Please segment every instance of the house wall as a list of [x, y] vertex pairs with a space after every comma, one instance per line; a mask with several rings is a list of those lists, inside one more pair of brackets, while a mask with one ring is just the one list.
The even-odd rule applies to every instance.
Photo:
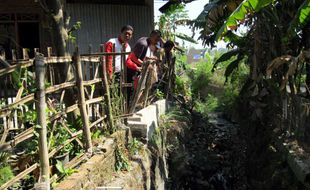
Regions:
[[[106, 42], [110, 38], [115, 37], [119, 34], [121, 26], [128, 24], [132, 25], [134, 28], [134, 34], [133, 38], [130, 43], [133, 47], [134, 42], [138, 39], [143, 36], [147, 36], [154, 26], [153, 22], [154, 22], [153, 4], [153, 0], [147, 0], [146, 5], [121, 5], [99, 4], [85, 4], [81, 3], [67, 4], [66, 8], [67, 12], [71, 17], [70, 23], [73, 24], [80, 20], [81, 24], [81, 28], [73, 34], [76, 36], [76, 43], [79, 47], [82, 54], [88, 52], [88, 47], [90, 43], [93, 47], [93, 51], [98, 51], [100, 44]], [[73, 52], [74, 46], [71, 42], [68, 47], [69, 48], [69, 52]]]
[[[154, 26], [154, 13], [153, 9], [154, 0], [144, 0], [138, 5], [131, 5], [127, 1], [122, 4], [112, 4], [80, 3], [66, 3], [66, 11], [71, 17], [70, 24], [72, 25], [78, 21], [82, 23], [81, 28], [73, 34], [76, 36], [76, 44], [79, 46], [81, 53], [87, 53], [89, 44], [93, 46], [93, 51], [99, 51], [99, 44], [106, 42], [109, 38], [116, 37], [120, 31], [120, 28], [124, 25], [129, 24], [134, 27], [134, 36], [130, 43], [132, 46], [136, 40], [143, 36], [147, 36]], [[41, 52], [46, 53], [46, 47], [52, 46], [52, 44], [49, 32], [49, 25], [47, 19], [38, 3], [33, 0], [1, 0], [0, 14], [11, 13], [20, 13], [25, 14], [30, 13], [39, 15], [40, 29], [40, 44]], [[73, 52], [75, 44], [69, 42], [68, 47], [69, 53]]]

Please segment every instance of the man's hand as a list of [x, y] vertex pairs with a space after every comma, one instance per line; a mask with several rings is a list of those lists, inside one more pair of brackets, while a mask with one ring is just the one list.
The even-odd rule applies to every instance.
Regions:
[[113, 76], [112, 75], [108, 75], [108, 80], [109, 84], [111, 84], [113, 80]]
[[140, 72], [142, 71], [142, 67], [137, 67], [137, 71]]

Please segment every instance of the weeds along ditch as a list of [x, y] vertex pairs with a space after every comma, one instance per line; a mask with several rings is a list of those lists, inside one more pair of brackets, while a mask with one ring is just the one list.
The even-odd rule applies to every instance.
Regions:
[[[185, 65], [185, 72], [178, 72], [183, 74], [176, 77], [176, 85], [176, 96], [181, 104], [164, 117], [162, 126], [166, 127], [167, 133], [167, 145], [169, 154], [168, 158], [169, 172], [169, 177], [168, 189], [227, 189], [231, 190], [236, 189], [303, 189], [296, 179], [279, 153], [273, 151], [272, 138], [271, 136], [273, 128], [268, 124], [274, 120], [273, 115], [277, 113], [271, 109], [265, 110], [265, 122], [252, 121], [251, 115], [255, 110], [249, 110], [248, 104], [251, 99], [247, 99], [240, 93], [248, 81], [249, 68], [244, 64], [242, 64], [228, 76], [226, 72], [227, 63], [223, 62], [215, 68], [212, 63], [217, 59], [212, 56], [210, 59], [204, 60], [194, 64]], [[269, 102], [277, 102], [269, 97]], [[271, 97], [276, 97], [272, 93]], [[240, 122], [237, 125], [235, 121]]]

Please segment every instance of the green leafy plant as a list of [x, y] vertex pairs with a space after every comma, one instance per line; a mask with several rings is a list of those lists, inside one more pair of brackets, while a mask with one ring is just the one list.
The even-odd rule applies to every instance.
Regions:
[[131, 157], [132, 156], [140, 153], [142, 149], [143, 145], [144, 144], [135, 138], [134, 138], [129, 142], [128, 146], [128, 150]]
[[156, 98], [160, 99], [164, 99], [164, 94], [161, 90], [157, 89], [156, 88], [155, 94]]
[[115, 150], [115, 156], [116, 160], [115, 165], [115, 170], [118, 171], [128, 171], [130, 167], [128, 156], [128, 152], [126, 152], [126, 149], [122, 147], [118, 146], [117, 146]]
[[0, 186], [4, 184], [8, 181], [14, 177], [14, 174], [10, 166], [6, 166], [4, 167], [0, 167]]
[[65, 168], [62, 162], [58, 160], [57, 161], [56, 167], [57, 169], [61, 174], [63, 176], [70, 176], [72, 174], [77, 172], [78, 170], [70, 168]]
[[77, 42], [76, 41], [76, 38], [73, 34], [74, 31], [76, 31], [81, 28], [81, 24], [83, 24], [79, 21], [77, 21], [71, 28], [70, 30], [69, 28], [68, 35], [68, 40], [73, 43]]

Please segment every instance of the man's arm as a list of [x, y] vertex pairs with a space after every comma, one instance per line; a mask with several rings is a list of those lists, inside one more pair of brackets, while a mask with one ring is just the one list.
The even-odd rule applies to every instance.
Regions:
[[[112, 80], [113, 72], [113, 66], [112, 59], [113, 59], [111, 55], [107, 56], [106, 57], [106, 67], [108, 76], [110, 80]], [[113, 43], [111, 42], [107, 42], [105, 45], [105, 52], [110, 53], [112, 53], [113, 47]]]
[[134, 53], [133, 53], [129, 54], [129, 55], [126, 61], [126, 64], [128, 68], [136, 71], [141, 71], [141, 64], [143, 64], [139, 62], [137, 57], [136, 57]]

